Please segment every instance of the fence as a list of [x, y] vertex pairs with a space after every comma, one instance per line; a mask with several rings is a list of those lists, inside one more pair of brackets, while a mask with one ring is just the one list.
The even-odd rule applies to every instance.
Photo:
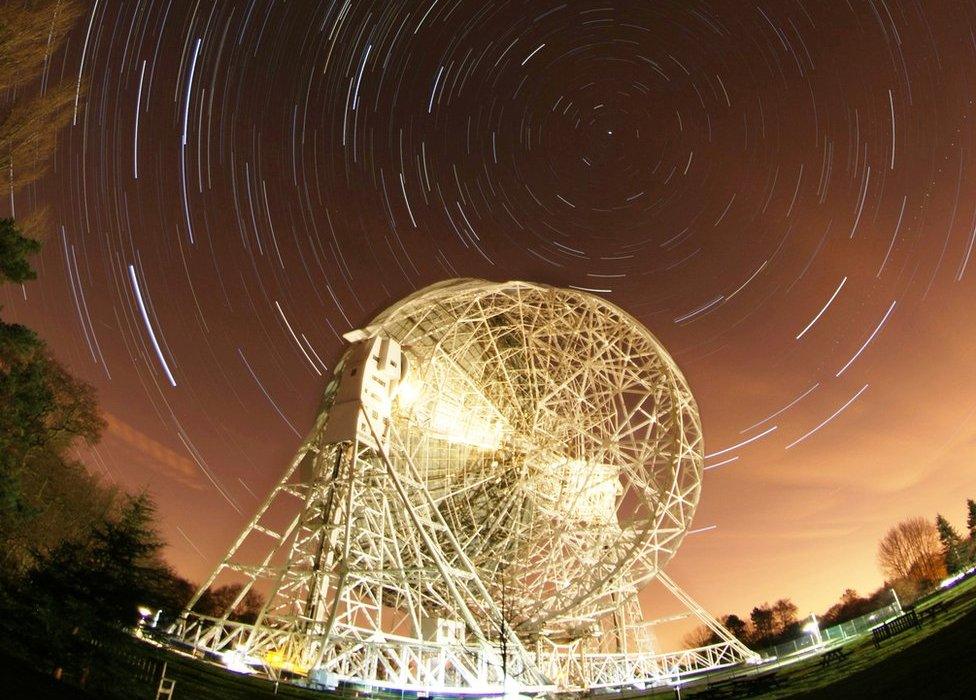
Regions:
[[781, 657], [817, 647], [819, 643], [841, 643], [850, 638], [855, 637], [888, 620], [897, 617], [903, 613], [901, 607], [897, 602], [878, 609], [870, 613], [836, 625], [820, 630], [820, 640], [814, 634], [806, 633], [791, 641], [783, 643], [758, 651], [763, 658]]
[[886, 621], [901, 615], [902, 611], [901, 606], [893, 603], [868, 614], [829, 628], [824, 629], [821, 633], [824, 640], [832, 642], [843, 641], [851, 637], [857, 636]]

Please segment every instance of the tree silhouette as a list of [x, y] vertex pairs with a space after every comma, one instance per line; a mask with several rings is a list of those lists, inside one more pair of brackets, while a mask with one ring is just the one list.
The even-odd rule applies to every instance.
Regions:
[[[104, 513], [111, 494], [99, 489], [71, 453], [79, 443], [95, 444], [104, 426], [92, 387], [74, 377], [50, 354], [45, 343], [31, 330], [19, 324], [8, 324], [0, 320], [0, 436], [0, 568], [6, 576], [21, 572], [29, 562], [31, 550], [42, 550], [59, 539], [79, 534], [76, 521], [80, 516], [89, 526]], [[35, 277], [28, 256], [37, 251], [39, 244], [22, 235], [13, 220], [0, 220], [0, 282], [21, 282]], [[71, 492], [63, 487], [72, 484]]]
[[976, 501], [970, 498], [971, 499], [967, 499], [967, 527], [969, 531], [969, 535], [971, 539], [976, 539]]
[[[57, 489], [57, 484], [49, 488], [49, 482], [61, 478], [60, 471], [71, 471], [76, 461], [71, 455], [72, 449], [80, 442], [95, 444], [104, 426], [92, 387], [74, 377], [49, 354], [45, 344], [26, 328], [0, 323], [0, 404], [5, 408], [0, 413], [0, 539], [5, 545], [1, 562], [10, 567], [24, 554], [24, 547], [11, 540], [27, 521], [47, 511], [51, 502], [43, 490]], [[43, 533], [27, 531], [30, 540], [36, 544], [36, 536]], [[86, 488], [81, 488], [77, 498], [83, 499]]]
[[744, 642], [748, 639], [749, 633], [749, 629], [748, 622], [742, 619], [738, 616], [734, 614], [729, 614], [721, 618], [722, 625], [738, 639]]
[[32, 589], [39, 593], [52, 593], [50, 602], [56, 606], [66, 599], [74, 598], [85, 603], [94, 626], [109, 624], [116, 626], [134, 623], [137, 619], [137, 607], [154, 594], [156, 579], [165, 572], [158, 557], [163, 545], [156, 531], [154, 523], [155, 508], [150, 498], [143, 494], [126, 498], [115, 514], [109, 515], [84, 541], [66, 541], [48, 553], [41, 555], [28, 577]]
[[943, 556], [947, 571], [953, 573], [961, 569], [965, 560], [962, 550], [962, 539], [950, 523], [939, 513], [936, 518], [936, 525], [940, 541], [942, 546]]
[[799, 630], [799, 623], [797, 619], [798, 611], [798, 607], [789, 598], [783, 598], [776, 601], [772, 606], [773, 616], [773, 635], [780, 638], [791, 636]]
[[762, 605], [754, 607], [750, 614], [750, 619], [754, 633], [753, 634], [753, 643], [758, 646], [767, 645], [773, 636], [774, 628], [774, 614], [773, 610], [767, 602]]
[[[722, 642], [721, 638], [706, 625], [700, 625], [684, 636], [683, 641], [684, 646], [689, 649], [703, 647]], [[744, 643], [750, 643], [751, 637], [749, 623], [735, 614], [728, 614], [719, 618], [719, 622], [734, 636]]]
[[[97, 442], [104, 425], [91, 387], [70, 375], [36, 334], [25, 326], [0, 322], [0, 644], [4, 656], [55, 670], [70, 665], [83, 683], [94, 658], [124, 636], [124, 626], [134, 623], [138, 604], [180, 605], [188, 584], [164, 566], [159, 556], [162, 545], [154, 526], [154, 506], [147, 496], [125, 496], [100, 484], [73, 455], [78, 444]], [[70, 120], [75, 100], [85, 85], [57, 85], [58, 70], [50, 70], [68, 31], [88, 3], [75, 0], [18, 0], [0, 4], [0, 184], [8, 195], [40, 178], [49, 168], [59, 132]], [[37, 209], [30, 218], [0, 219], [0, 283], [21, 284], [37, 277], [29, 259], [40, 249], [38, 232], [44, 228], [44, 212]], [[135, 696], [116, 687], [122, 696]]]
[[860, 616], [865, 615], [885, 604], [882, 599], [886, 598], [890, 599], [890, 593], [887, 588], [882, 587], [866, 598], [859, 595], [856, 590], [848, 588], [843, 593], [839, 601], [820, 616], [822, 626], [829, 626], [842, 623]]
[[154, 504], [145, 494], [126, 498], [83, 538], [62, 541], [48, 552], [37, 554], [17, 596], [24, 607], [19, 613], [19, 639], [37, 659], [43, 660], [50, 669], [73, 668], [83, 680], [93, 662], [116, 642], [125, 639], [123, 626], [132, 625], [138, 620], [137, 606], [148, 603], [156, 594], [160, 579], [165, 577], [167, 572], [159, 557], [163, 545], [154, 526]]
[[906, 579], [924, 586], [930, 585], [943, 577], [946, 572], [938, 530], [934, 524], [921, 517], [913, 517], [902, 521], [889, 530], [879, 544], [878, 557], [879, 566], [888, 581]]
[[[213, 617], [222, 617], [228, 610], [243, 588], [242, 584], [234, 583], [207, 589], [203, 594], [194, 609], [198, 613]], [[252, 588], [247, 593], [244, 597], [229, 613], [228, 619], [248, 623], [254, 623], [263, 606], [264, 600], [262, 596]]]
[[10, 94], [16, 89], [18, 99], [5, 105], [0, 102], [0, 170], [4, 175], [6, 186], [13, 190], [35, 181], [46, 172], [57, 143], [57, 134], [72, 116], [78, 86], [67, 84], [50, 87], [37, 80], [51, 56], [60, 48], [68, 31], [84, 10], [83, 4], [72, 0], [36, 0], [32, 2], [4, 3], [0, 10], [0, 91]]
[[705, 625], [699, 625], [685, 635], [682, 640], [685, 648], [690, 649], [694, 649], [708, 646], [714, 644], [718, 641], [717, 635], [709, 628]]
[[0, 283], [9, 282], [20, 283], [37, 278], [36, 274], [27, 257], [40, 251], [40, 243], [32, 238], [24, 236], [13, 220], [9, 218], [0, 219]]

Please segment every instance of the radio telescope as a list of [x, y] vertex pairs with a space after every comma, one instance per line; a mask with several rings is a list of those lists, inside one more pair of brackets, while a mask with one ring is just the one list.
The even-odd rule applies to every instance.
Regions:
[[[183, 615], [178, 632], [199, 651], [222, 653], [277, 678], [285, 670], [321, 685], [360, 681], [379, 687], [480, 691], [517, 685], [525, 689], [577, 688], [655, 682], [751, 658], [751, 654], [662, 573], [690, 525], [700, 493], [703, 455], [700, 419], [690, 389], [672, 359], [646, 328], [615, 305], [588, 293], [522, 282], [497, 283], [462, 278], [427, 287], [388, 308], [364, 328], [346, 335], [350, 343], [327, 387], [320, 416], [292, 463]], [[702, 649], [666, 654], [655, 650], [636, 593], [655, 576], [721, 640]], [[220, 618], [192, 612], [199, 598], [220, 576], [245, 584]], [[266, 595], [264, 607], [254, 621], [233, 620], [233, 611], [252, 587]]]

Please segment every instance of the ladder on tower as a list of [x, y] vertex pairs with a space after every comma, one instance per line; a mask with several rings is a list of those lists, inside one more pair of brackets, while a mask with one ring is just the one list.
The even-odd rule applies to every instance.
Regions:
[[161, 677], [157, 689], [156, 700], [173, 700], [175, 690], [176, 680], [172, 678], [167, 678], [166, 673], [168, 665], [167, 661], [163, 666]]

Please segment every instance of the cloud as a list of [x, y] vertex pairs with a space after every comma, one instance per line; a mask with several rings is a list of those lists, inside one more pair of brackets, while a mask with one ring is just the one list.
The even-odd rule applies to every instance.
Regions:
[[192, 461], [133, 427], [114, 414], [106, 413], [105, 418], [107, 422], [109, 437], [114, 438], [135, 451], [149, 467], [181, 484], [198, 490], [204, 488], [198, 469]]

